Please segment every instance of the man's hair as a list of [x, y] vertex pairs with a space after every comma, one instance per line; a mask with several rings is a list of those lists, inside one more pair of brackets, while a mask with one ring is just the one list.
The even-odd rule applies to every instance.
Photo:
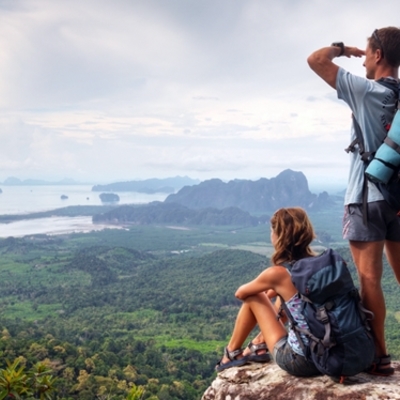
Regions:
[[400, 64], [400, 29], [396, 27], [387, 27], [385, 28], [377, 29], [368, 40], [372, 50], [375, 51], [379, 48], [383, 54], [383, 57], [390, 66], [397, 68], [399, 68]]

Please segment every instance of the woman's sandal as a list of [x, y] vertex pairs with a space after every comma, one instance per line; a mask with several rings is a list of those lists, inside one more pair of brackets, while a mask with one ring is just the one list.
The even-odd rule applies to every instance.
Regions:
[[388, 376], [393, 375], [395, 371], [393, 367], [388, 367], [391, 363], [391, 356], [389, 355], [385, 355], [381, 357], [376, 357], [370, 367], [363, 371], [365, 372], [372, 375], [383, 376]]
[[[266, 363], [270, 361], [271, 361], [271, 357], [269, 353], [268, 354], [268, 349], [265, 342], [257, 344], [255, 344], [251, 341], [250, 341], [247, 347], [250, 349], [250, 353], [244, 356], [249, 362], [253, 362]], [[265, 353], [260, 354], [256, 354], [261, 350], [265, 350]]]
[[222, 371], [228, 368], [242, 366], [248, 363], [248, 361], [247, 357], [235, 358], [237, 357], [243, 353], [243, 350], [241, 349], [230, 351], [225, 346], [224, 352], [224, 356], [229, 359], [229, 361], [224, 363], [222, 362], [223, 358], [223, 356], [220, 361], [219, 361], [215, 367], [215, 370], [218, 372]]

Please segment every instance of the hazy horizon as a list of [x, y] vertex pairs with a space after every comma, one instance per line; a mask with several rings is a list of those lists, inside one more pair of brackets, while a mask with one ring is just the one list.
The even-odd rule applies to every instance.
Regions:
[[[119, 182], [140, 181], [144, 181], [150, 179], [165, 179], [181, 177], [186, 177], [193, 180], [205, 181], [210, 179], [201, 179], [195, 178], [185, 175], [177, 175], [164, 178], [162, 178], [155, 176], [150, 178], [121, 180], [117, 178], [109, 181], [78, 181], [72, 178], [68, 177], [57, 180], [50, 180], [39, 178], [28, 178], [22, 179], [15, 176], [6, 178], [6, 179], [13, 178], [19, 179], [23, 185], [29, 186], [28, 184], [24, 184], [25, 181], [42, 181], [47, 183], [45, 184], [53, 184], [59, 186], [88, 185], [99, 185], [97, 184], [105, 185]], [[309, 189], [311, 192], [318, 193], [325, 191], [331, 194], [336, 194], [346, 189], [346, 183], [340, 182], [320, 182], [310, 181], [306, 175], [308, 183]], [[0, 181], [0, 185], [9, 186], [20, 186], [15, 184], [8, 184], [4, 181]], [[256, 181], [262, 178], [272, 179], [276, 177], [274, 176], [269, 178], [265, 177], [260, 177], [247, 180]], [[222, 179], [216, 176], [215, 179], [220, 179], [225, 182], [228, 182], [235, 179], [239, 179], [240, 178], [228, 179]], [[62, 184], [61, 181], [72, 181], [74, 182]], [[41, 186], [39, 183], [37, 186]]]

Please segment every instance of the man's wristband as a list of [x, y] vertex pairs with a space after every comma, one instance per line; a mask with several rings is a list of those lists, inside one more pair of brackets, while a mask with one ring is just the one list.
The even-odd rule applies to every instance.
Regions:
[[332, 46], [341, 48], [340, 49], [340, 52], [338, 56], [339, 57], [343, 55], [345, 51], [345, 47], [343, 42], [334, 42], [330, 45]]

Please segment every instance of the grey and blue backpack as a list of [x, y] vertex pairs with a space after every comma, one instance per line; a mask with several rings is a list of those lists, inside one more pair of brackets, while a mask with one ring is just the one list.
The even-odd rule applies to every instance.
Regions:
[[[330, 376], [340, 378], [356, 375], [370, 366], [374, 359], [375, 351], [374, 342], [369, 324], [373, 314], [362, 306], [361, 300], [345, 261], [336, 251], [329, 249], [318, 256], [303, 258], [289, 265], [285, 265], [291, 274], [292, 281], [303, 301], [303, 307], [302, 312], [309, 326], [309, 330], [305, 330], [298, 327], [285, 303], [282, 298], [282, 307], [290, 322], [290, 328], [294, 330], [305, 355], [308, 360], [314, 363], [321, 373]], [[310, 340], [306, 346], [301, 337], [300, 332], [306, 335]]]

